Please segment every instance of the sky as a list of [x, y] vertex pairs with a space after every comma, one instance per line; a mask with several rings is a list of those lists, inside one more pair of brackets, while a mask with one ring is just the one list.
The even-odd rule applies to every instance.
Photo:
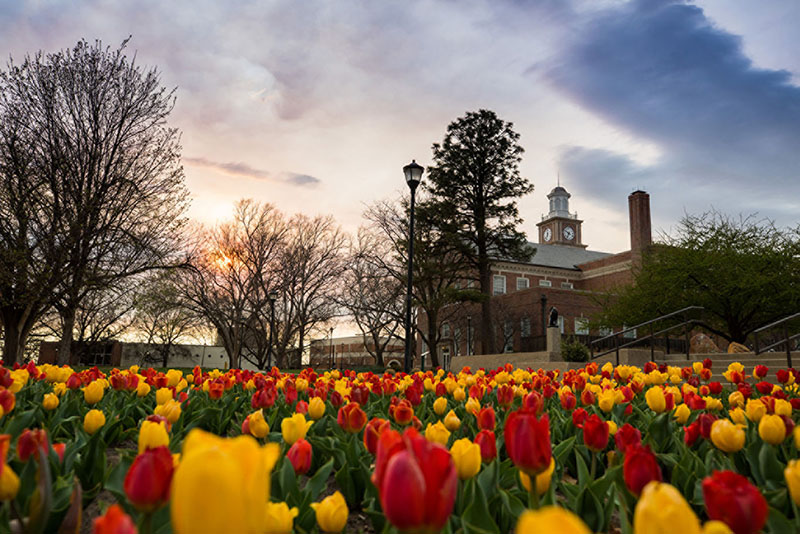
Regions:
[[427, 0], [383, 1], [139, 0], [0, 0], [0, 55], [20, 60], [28, 53], [69, 48], [82, 38], [115, 47], [130, 36], [128, 51], [141, 65], [157, 67], [165, 87], [176, 87], [177, 102], [169, 123], [181, 129], [186, 183], [193, 197], [189, 215], [208, 224], [228, 216], [237, 198], [270, 202], [286, 213], [333, 214], [348, 232], [359, 227], [366, 204], [407, 193], [401, 168], [413, 158], [424, 166], [430, 163], [432, 143], [441, 141], [449, 122], [473, 110], [487, 108], [513, 123], [525, 152], [520, 170], [536, 189], [518, 202], [529, 239], [537, 240], [536, 224], [548, 209], [546, 196], [558, 179], [572, 194], [571, 207], [583, 221], [583, 239], [590, 249], [614, 252], [628, 250], [627, 195], [638, 188], [650, 192], [654, 233], [669, 232], [685, 213], [697, 214], [714, 209], [733, 215], [757, 213], [786, 226], [800, 223], [800, 43], [800, 1], [705, 0], [693, 2], [662, 0]]

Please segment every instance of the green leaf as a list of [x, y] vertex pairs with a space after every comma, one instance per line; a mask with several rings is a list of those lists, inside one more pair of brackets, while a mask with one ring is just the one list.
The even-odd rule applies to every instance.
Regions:
[[581, 489], [585, 488], [588, 483], [591, 482], [590, 478], [590, 474], [587, 466], [580, 452], [576, 449], [575, 453], [577, 466], [578, 476], [578, 484]]
[[464, 534], [500, 534], [499, 528], [492, 518], [487, 505], [486, 497], [481, 488], [480, 485], [473, 483], [474, 492], [472, 502], [466, 507], [462, 516], [462, 525], [464, 530]]
[[334, 466], [334, 461], [332, 458], [321, 467], [317, 471], [309, 480], [306, 485], [306, 489], [310, 490], [311, 500], [316, 501], [320, 493], [325, 486]]

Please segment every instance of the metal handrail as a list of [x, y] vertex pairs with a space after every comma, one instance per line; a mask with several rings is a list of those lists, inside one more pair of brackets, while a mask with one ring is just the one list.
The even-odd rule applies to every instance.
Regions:
[[[780, 345], [785, 344], [788, 368], [792, 368], [791, 347], [790, 342], [800, 337], [800, 333], [789, 336], [788, 322], [792, 320], [800, 317], [800, 312], [799, 312], [778, 320], [754, 330], [755, 355], [759, 355], [762, 351], [767, 351]], [[783, 324], [783, 339], [762, 348], [759, 344], [759, 333], [760, 333]]]
[[[655, 352], [654, 348], [656, 336], [660, 335], [680, 327], [684, 327], [684, 334], [686, 338], [686, 352], [687, 360], [690, 358], [689, 353], [689, 328], [685, 327], [700, 321], [693, 319], [687, 319], [680, 323], [661, 330], [657, 332], [652, 331], [654, 323], [680, 315], [686, 316], [689, 311], [698, 310], [703, 310], [703, 306], [689, 306], [662, 316], [613, 333], [590, 342], [591, 350], [592, 354], [591, 359], [593, 360], [612, 353], [616, 353], [616, 364], [619, 365], [619, 350], [633, 345], [649, 339], [651, 340], [651, 361], [653, 361]], [[618, 336], [647, 326], [651, 328], [648, 336], [635, 339], [621, 345], [620, 346]], [[601, 343], [600, 342], [614, 338], [614, 348], [598, 354], [594, 354], [594, 345]]]

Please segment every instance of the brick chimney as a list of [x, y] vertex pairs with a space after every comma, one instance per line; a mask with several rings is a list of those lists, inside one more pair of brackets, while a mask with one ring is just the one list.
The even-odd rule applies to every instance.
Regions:
[[629, 195], [628, 199], [629, 205], [629, 217], [631, 248], [632, 255], [635, 257], [640, 257], [642, 252], [652, 243], [651, 230], [651, 222], [649, 198], [649, 194], [641, 190], [637, 190]]

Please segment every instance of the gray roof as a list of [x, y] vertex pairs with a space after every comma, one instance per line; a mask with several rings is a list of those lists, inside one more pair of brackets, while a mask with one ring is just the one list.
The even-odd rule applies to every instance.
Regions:
[[536, 249], [536, 253], [528, 263], [530, 264], [551, 267], [571, 269], [576, 269], [577, 265], [607, 257], [613, 255], [610, 253], [587, 250], [582, 248], [564, 245], [542, 244], [529, 242], [530, 246]]

